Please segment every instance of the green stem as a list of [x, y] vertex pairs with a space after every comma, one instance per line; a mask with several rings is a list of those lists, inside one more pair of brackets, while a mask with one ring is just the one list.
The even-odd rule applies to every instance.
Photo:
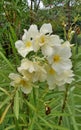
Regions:
[[36, 99], [35, 88], [33, 88], [33, 96], [34, 102], [34, 106], [36, 106]]
[[[66, 90], [65, 91], [63, 103], [62, 108], [62, 112], [63, 114], [66, 106], [68, 93], [68, 86], [66, 86]], [[60, 116], [59, 119], [58, 125], [60, 126], [62, 124], [63, 116]]]

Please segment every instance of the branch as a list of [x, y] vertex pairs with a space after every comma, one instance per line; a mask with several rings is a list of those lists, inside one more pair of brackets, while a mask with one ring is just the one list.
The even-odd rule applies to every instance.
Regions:
[[36, 12], [38, 10], [40, 2], [40, 0], [39, 0], [36, 8]]

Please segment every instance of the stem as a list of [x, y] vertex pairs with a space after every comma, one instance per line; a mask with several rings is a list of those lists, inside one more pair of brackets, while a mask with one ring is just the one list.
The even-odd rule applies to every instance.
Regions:
[[[28, 125], [30, 121], [29, 122], [30, 118], [30, 110], [28, 104], [25, 110], [24, 108], [24, 112], [25, 111], [27, 116], [26, 121], [27, 119], [27, 123]], [[28, 101], [29, 103], [29, 95], [23, 94], [23, 97], [22, 98], [26, 99], [24, 100], [25, 102]], [[27, 124], [27, 129], [28, 127], [28, 126]], [[24, 107], [25, 109], [25, 106]]]
[[36, 99], [35, 88], [33, 88], [33, 94], [34, 104], [36, 107]]
[[36, 11], [38, 11], [40, 2], [40, 0], [39, 0], [36, 8]]
[[[66, 90], [65, 91], [63, 103], [62, 108], [62, 112], [63, 114], [66, 106], [68, 93], [68, 86], [66, 86]], [[60, 126], [62, 124], [63, 116], [60, 116], [59, 119], [58, 125]]]

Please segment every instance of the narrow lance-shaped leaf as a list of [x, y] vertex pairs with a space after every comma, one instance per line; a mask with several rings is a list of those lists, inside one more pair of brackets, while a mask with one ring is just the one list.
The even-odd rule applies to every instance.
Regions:
[[10, 62], [0, 50], [0, 55], [3, 59], [14, 72], [15, 70], [15, 69]]
[[11, 105], [11, 102], [6, 108], [4, 112], [3, 112], [1, 117], [0, 119], [0, 123], [1, 125], [3, 121]]
[[14, 112], [17, 119], [18, 121], [19, 115], [19, 92], [17, 90], [14, 98]]

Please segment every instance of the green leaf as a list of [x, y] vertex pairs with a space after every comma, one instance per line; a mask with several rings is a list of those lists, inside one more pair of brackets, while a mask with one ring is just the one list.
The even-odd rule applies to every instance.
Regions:
[[29, 102], [26, 100], [25, 99], [26, 104], [35, 112], [36, 112], [36, 108]]
[[11, 105], [11, 102], [6, 108], [2, 114], [1, 118], [0, 119], [0, 124], [2, 124], [7, 113]]
[[10, 62], [0, 50], [0, 55], [3, 59], [13, 71], [15, 70], [11, 63]]
[[67, 105], [69, 113], [72, 115], [71, 118], [73, 124], [74, 130], [79, 130], [77, 126], [76, 120], [73, 114], [73, 109], [72, 111], [69, 105]]
[[68, 129], [63, 127], [51, 124], [41, 116], [39, 115], [38, 114], [39, 119], [44, 122], [45, 125], [53, 129], [62, 130], [68, 130]]
[[10, 101], [10, 99], [12, 98], [8, 97], [3, 101], [2, 102], [1, 104], [0, 102], [0, 109], [6, 104]]
[[1, 87], [0, 86], [0, 90], [10, 97], [11, 97], [11, 96], [7, 90]]
[[18, 121], [19, 115], [19, 92], [17, 90], [14, 98], [14, 112], [17, 119]]

